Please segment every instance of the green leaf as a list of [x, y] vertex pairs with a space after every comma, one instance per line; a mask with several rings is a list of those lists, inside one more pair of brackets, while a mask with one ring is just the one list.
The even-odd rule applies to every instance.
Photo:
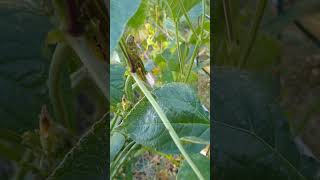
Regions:
[[[192, 22], [197, 22], [198, 18], [199, 17], [201, 16], [203, 11], [202, 4], [203, 3], [199, 3], [196, 5], [187, 13], [189, 17]], [[181, 19], [181, 21], [185, 21], [186, 19], [184, 15]]]
[[124, 92], [123, 90], [125, 81], [125, 75], [124, 77], [125, 69], [125, 68], [119, 64], [111, 64], [110, 71], [110, 89], [111, 105], [113, 106], [120, 102]]
[[132, 28], [137, 28], [142, 25], [143, 25], [145, 21], [147, 16], [148, 6], [148, 0], [141, 0], [140, 6], [139, 7], [137, 11], [134, 15], [134, 16], [131, 17], [128, 23], [128, 26]]
[[[195, 91], [185, 84], [179, 83], [169, 83], [153, 91], [156, 100], [167, 116], [169, 120], [179, 137], [192, 136], [204, 139], [209, 142], [210, 126], [208, 113], [204, 110], [197, 97]], [[158, 151], [166, 153], [175, 154], [180, 153], [156, 112], [146, 98], [144, 98], [138, 102], [125, 118], [120, 128], [122, 130], [127, 134], [135, 141], [140, 144], [153, 148]], [[189, 143], [185, 145], [186, 150], [190, 152], [198, 152], [205, 146], [201, 145], [197, 145]]]
[[110, 52], [112, 53], [118, 42], [123, 33], [127, 23], [132, 16], [134, 15], [138, 8], [141, 2], [141, 0], [111, 0], [110, 5], [111, 5], [110, 10], [110, 22], [111, 20], [110, 27]]
[[1, 31], [0, 36], [1, 41], [0, 50], [0, 86], [3, 88], [0, 88], [0, 108], [1, 128], [11, 130], [20, 133], [24, 131], [38, 127], [38, 115], [43, 104], [49, 104], [48, 93], [46, 82], [48, 75], [48, 70], [49, 62], [42, 53], [44, 43], [47, 32], [50, 28], [50, 22], [48, 17], [40, 16], [26, 12], [22, 9], [18, 8], [9, 8], [2, 6], [0, 8], [0, 27]]
[[170, 50], [171, 49], [167, 49], [163, 51], [161, 55], [162, 55], [162, 57], [166, 60], [167, 66], [170, 71], [174, 71], [178, 72], [179, 70], [178, 54], [177, 49], [172, 53]]
[[[196, 166], [197, 166], [202, 174], [206, 180], [209, 180], [210, 178], [210, 159], [200, 154], [192, 154], [191, 157]], [[179, 170], [177, 177], [177, 180], [192, 180], [199, 179], [186, 161], [183, 161], [183, 163], [180, 169]]]
[[125, 137], [121, 134], [117, 132], [116, 132], [114, 133], [113, 133], [110, 139], [110, 161], [114, 161], [113, 160], [116, 156], [118, 153], [122, 148], [125, 142]]
[[94, 124], [91, 129], [86, 132], [85, 134], [73, 148], [69, 151], [61, 162], [48, 178], [48, 180], [71, 180], [82, 179], [87, 180], [91, 179], [98, 180], [104, 180], [108, 178], [108, 170], [107, 168], [109, 156], [108, 147], [109, 135], [107, 132], [108, 125], [107, 120], [110, 116], [104, 116], [103, 119]]
[[200, 0], [165, 0], [167, 1], [167, 5], [166, 10], [171, 18], [174, 20], [180, 19], [180, 18], [183, 14], [183, 10], [181, 6], [180, 5], [179, 1], [182, 3], [186, 11], [187, 12], [200, 2], [201, 2]]
[[316, 170], [319, 166], [319, 162], [307, 157], [299, 152], [292, 139], [287, 122], [281, 111], [279, 106], [276, 101], [277, 93], [272, 87], [273, 82], [267, 82], [265, 78], [260, 78], [257, 73], [252, 73], [219, 67], [212, 71], [216, 73], [212, 80], [214, 89], [212, 92], [213, 100], [213, 117], [212, 121], [213, 133], [214, 160], [215, 164], [215, 178], [227, 180], [236, 179], [260, 179], [264, 180], [315, 179]]

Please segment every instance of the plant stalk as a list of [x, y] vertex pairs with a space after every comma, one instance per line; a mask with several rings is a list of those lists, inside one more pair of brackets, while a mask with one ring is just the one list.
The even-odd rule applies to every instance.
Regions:
[[182, 0], [178, 0], [179, 2], [179, 4], [183, 11], [183, 13], [190, 28], [194, 35], [195, 34], [198, 38], [202, 38], [199, 36], [198, 36], [192, 24], [188, 14], [187, 13], [187, 12], [182, 2], [180, 1]]
[[256, 11], [253, 24], [251, 29], [249, 33], [249, 40], [246, 48], [240, 62], [241, 63], [240, 66], [241, 67], [245, 66], [246, 64], [256, 38], [262, 18], [264, 14], [265, 9], [267, 4], [267, 0], [259, 0], [258, 2]]
[[[134, 150], [140, 145], [136, 143], [134, 145], [133, 144], [127, 152], [126, 150], [126, 154], [120, 156], [122, 157], [117, 164], [116, 164], [114, 169], [117, 170], [121, 168], [119, 167], [121, 167], [123, 163], [127, 158], [133, 151]], [[111, 177], [112, 180], [114, 176], [115, 176], [117, 171], [113, 171]]]
[[55, 120], [59, 122], [62, 122], [67, 128], [73, 132], [74, 132], [75, 128], [74, 126], [75, 124], [74, 120], [70, 115], [68, 112], [66, 105], [64, 102], [62, 94], [63, 94], [63, 89], [61, 86], [61, 71], [64, 67], [66, 65], [66, 61], [70, 60], [70, 55], [72, 52], [72, 50], [67, 44], [63, 43], [59, 43], [56, 48], [54, 52], [50, 66], [49, 73], [48, 83], [50, 100], [53, 106], [53, 109], [56, 116], [55, 115]]
[[84, 37], [81, 36], [77, 38], [71, 36], [67, 34], [65, 34], [66, 39], [68, 43], [73, 49], [79, 57], [85, 67], [86, 67], [89, 74], [97, 85], [97, 87], [101, 90], [105, 97], [108, 101], [110, 100], [109, 95], [109, 89], [106, 83], [108, 82], [109, 74], [107, 66], [107, 64], [98, 59], [94, 54], [87, 45]]
[[177, 19], [175, 22], [175, 30], [176, 40], [177, 46], [178, 56], [180, 71], [180, 76], [177, 77], [181, 77], [182, 74], [183, 76], [183, 62], [182, 58], [180, 45], [179, 42], [179, 29], [178, 31], [179, 22]]
[[192, 55], [190, 60], [190, 64], [188, 69], [186, 78], [184, 82], [187, 82], [191, 73], [191, 72], [193, 65], [195, 59], [198, 53], [198, 51], [200, 44], [201, 41], [198, 40], [195, 47]]
[[230, 46], [233, 43], [234, 39], [233, 33], [232, 20], [231, 13], [230, 4], [229, 0], [223, 0], [223, 4], [225, 19], [226, 24], [227, 36], [229, 44]]
[[196, 45], [191, 58], [189, 67], [186, 78], [184, 82], [187, 82], [189, 78], [193, 65], [195, 59], [198, 53], [198, 50], [200, 46], [200, 42], [202, 41], [204, 28], [205, 12], [205, 0], [202, 0], [203, 11], [202, 16], [202, 23], [201, 28], [200, 37], [197, 41]]

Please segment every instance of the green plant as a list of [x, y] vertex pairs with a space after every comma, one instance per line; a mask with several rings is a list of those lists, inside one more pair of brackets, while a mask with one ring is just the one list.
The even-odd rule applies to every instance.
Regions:
[[214, 157], [214, 179], [267, 179], [318, 179], [319, 162], [316, 158], [302, 152], [294, 142], [295, 136], [292, 132], [293, 128], [284, 113], [279, 101], [280, 97], [279, 68], [281, 56], [279, 34], [281, 34], [280, 29], [285, 27], [292, 21], [308, 9], [314, 9], [316, 2], [300, 2], [288, 12], [272, 18], [272, 2], [261, 0], [255, 2], [247, 1], [240, 1], [220, 0], [215, 7], [213, 20], [216, 24], [214, 33], [216, 37], [213, 44], [214, 64], [213, 88], [210, 92], [214, 99], [212, 103], [214, 116], [212, 122]]
[[[12, 171], [13, 176], [0, 177], [0, 179], [73, 179], [84, 178], [107, 179], [108, 143], [108, 114], [106, 106], [109, 96], [106, 82], [107, 76], [107, 38], [105, 33], [107, 29], [108, 13], [104, 1], [52, 0], [35, 0], [22, 2], [11, 1], [0, 3], [1, 13], [1, 27], [6, 30], [1, 38], [4, 44], [14, 44], [12, 52], [2, 48], [0, 49], [8, 54], [1, 53], [1, 64], [7, 64], [9, 71], [1, 68], [1, 82], [9, 89], [4, 91], [3, 95], [11, 98], [11, 103], [3, 103], [9, 99], [1, 99], [1, 105], [8, 112], [1, 112], [2, 126], [0, 142], [0, 157], [9, 160], [17, 168]], [[8, 14], [15, 14], [10, 19], [6, 20]], [[15, 97], [18, 91], [21, 97]], [[24, 112], [24, 116], [19, 116], [20, 112]], [[89, 98], [89, 102], [83, 101]]]
[[[209, 179], [209, 159], [203, 156], [203, 158], [197, 156], [201, 149], [208, 145], [210, 130], [209, 115], [203, 108], [194, 89], [199, 71], [203, 71], [199, 64], [194, 65], [195, 60], [206, 60], [199, 57], [199, 50], [208, 48], [209, 30], [206, 26], [205, 11], [208, 1], [183, 1], [179, 0], [157, 1], [124, 1], [111, 1], [111, 30], [110, 52], [114, 53], [114, 57], [119, 57], [120, 61], [111, 64], [111, 97], [115, 98], [111, 106], [113, 118], [110, 123], [111, 129], [111, 178], [120, 177], [122, 170], [130, 169], [131, 159], [147, 150], [167, 156], [175, 153], [185, 158], [186, 164], [179, 169], [178, 178], [186, 178], [182, 174], [190, 173], [189, 178]], [[201, 19], [201, 23], [197, 23], [197, 18]], [[143, 66], [141, 59], [145, 62]]]

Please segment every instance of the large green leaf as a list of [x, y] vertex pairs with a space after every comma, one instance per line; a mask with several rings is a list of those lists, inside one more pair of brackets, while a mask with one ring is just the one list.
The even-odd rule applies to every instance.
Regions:
[[275, 100], [277, 93], [272, 88], [272, 83], [266, 83], [264, 78], [259, 78], [258, 74], [249, 73], [237, 70], [222, 68], [214, 68], [213, 85], [214, 89], [212, 90], [213, 102], [213, 121], [212, 119], [214, 150], [213, 154], [215, 169], [214, 177], [217, 179], [231, 180], [232, 179], [243, 179], [252, 180], [257, 179], [270, 180], [315, 179], [315, 173], [320, 164], [309, 158], [299, 152], [292, 139], [287, 122]]
[[[211, 179], [210, 178], [210, 159], [200, 154], [192, 154], [191, 158], [199, 169], [201, 173], [204, 177], [207, 180]], [[199, 178], [197, 176], [191, 168], [189, 164], [185, 160], [180, 168], [177, 176], [177, 180], [194, 180]]]
[[[160, 106], [166, 114], [169, 120], [179, 137], [192, 136], [200, 138], [209, 141], [210, 127], [209, 117], [208, 113], [204, 110], [197, 97], [195, 91], [185, 84], [179, 83], [169, 83], [153, 91], [155, 97]], [[152, 106], [146, 98], [145, 98], [138, 102], [125, 118], [123, 124], [119, 127], [122, 130], [138, 143], [155, 149], [155, 150], [167, 153], [179, 153], [179, 151], [176, 147], [164, 125]], [[198, 144], [185, 144], [186, 151], [199, 152], [203, 146]]]
[[0, 6], [0, 27], [1, 31], [0, 36], [1, 43], [0, 46], [0, 86], [3, 88], [0, 88], [0, 109], [1, 127], [16, 131], [20, 133], [26, 130], [36, 128], [38, 125], [38, 115], [43, 104], [49, 104], [46, 82], [48, 75], [48, 68], [49, 62], [43, 55], [42, 49], [46, 35], [46, 33], [50, 27], [50, 23], [49, 18], [28, 13], [23, 9]]
[[140, 4], [141, 0], [111, 0], [110, 5], [111, 5], [110, 10], [110, 22], [111, 20], [110, 27], [110, 52], [112, 53], [124, 31], [125, 28], [130, 18], [134, 15], [138, 8]]
[[135, 16], [132, 16], [128, 23], [128, 27], [129, 26], [133, 28], [137, 28], [142, 25], [143, 25], [145, 20], [146, 20], [148, 7], [148, 0], [141, 0], [141, 1], [140, 5], [138, 9], [134, 15]]
[[125, 79], [124, 72], [125, 72], [125, 68], [122, 66], [118, 64], [111, 64], [110, 67], [110, 90], [111, 105], [115, 105], [121, 101], [122, 96], [124, 92], [123, 91]]
[[110, 116], [105, 116], [104, 118], [93, 125], [92, 127], [66, 155], [64, 159], [53, 172], [49, 177], [48, 180], [75, 180], [79, 179], [84, 180], [104, 180], [108, 178], [108, 170], [109, 148], [108, 150], [109, 135], [107, 131], [108, 125], [107, 120]]

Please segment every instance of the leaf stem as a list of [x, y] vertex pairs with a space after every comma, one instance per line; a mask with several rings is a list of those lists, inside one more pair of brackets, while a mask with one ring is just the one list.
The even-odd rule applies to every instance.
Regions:
[[187, 152], [185, 150], [178, 136], [167, 117], [159, 105], [153, 97], [150, 92], [145, 86], [144, 84], [139, 78], [136, 73], [132, 73], [131, 72], [132, 76], [137, 83], [140, 88], [157, 113], [162, 121], [164, 125], [168, 131], [170, 135], [177, 147], [185, 158], [188, 163], [191, 167], [200, 180], [204, 180], [204, 178], [203, 176], [196, 165], [194, 163]]

